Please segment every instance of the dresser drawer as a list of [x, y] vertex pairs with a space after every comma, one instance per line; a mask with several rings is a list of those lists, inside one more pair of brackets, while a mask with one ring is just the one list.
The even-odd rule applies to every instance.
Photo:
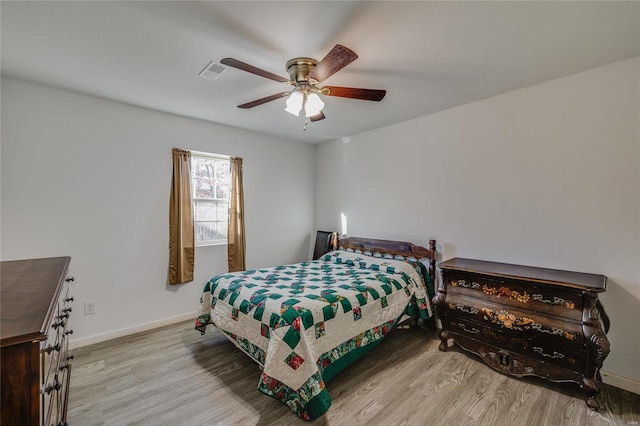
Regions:
[[445, 316], [471, 319], [486, 326], [508, 333], [512, 333], [535, 342], [543, 342], [560, 347], [570, 345], [577, 348], [574, 350], [584, 350], [584, 337], [581, 323], [563, 320], [559, 318], [545, 315], [534, 311], [529, 311], [456, 294], [449, 294], [446, 300], [447, 310]]
[[447, 291], [453, 293], [475, 297], [480, 297], [484, 299], [505, 305], [536, 311], [540, 311], [578, 321], [582, 321], [583, 297], [579, 292], [567, 291], [546, 285], [531, 282], [516, 280], [506, 280], [495, 277], [477, 275], [456, 271], [448, 271], [442, 274], [447, 283]]
[[446, 322], [446, 327], [452, 333], [457, 334], [497, 347], [502, 348], [538, 361], [573, 370], [584, 368], [585, 358], [584, 350], [578, 350], [573, 346], [562, 346], [540, 339], [528, 338], [513, 332], [503, 330], [466, 318], [457, 317]]
[[573, 368], [560, 366], [506, 349], [502, 347], [467, 337], [467, 335], [454, 333], [452, 330], [450, 336], [464, 349], [480, 356], [488, 365], [501, 372], [518, 377], [528, 376], [532, 375], [554, 381], [563, 382], [569, 381], [581, 383], [581, 374]]

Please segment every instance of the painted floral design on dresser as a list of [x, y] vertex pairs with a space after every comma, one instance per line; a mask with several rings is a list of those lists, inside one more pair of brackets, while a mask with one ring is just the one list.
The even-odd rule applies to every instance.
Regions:
[[519, 317], [502, 309], [496, 312], [494, 310], [487, 308], [482, 308], [483, 319], [499, 325], [505, 328], [521, 331], [535, 331], [552, 335], [560, 336], [568, 340], [572, 341], [577, 339], [577, 335], [573, 332], [569, 330], [565, 330], [558, 327], [552, 327], [548, 328], [536, 322], [532, 319], [524, 316]]
[[483, 316], [484, 320], [489, 320], [493, 323], [498, 324], [506, 328], [522, 331], [531, 329], [534, 322], [532, 319], [525, 317], [518, 317], [505, 310], [500, 310], [496, 312], [488, 308], [482, 308]]
[[485, 283], [482, 285], [474, 281], [468, 282], [464, 280], [452, 280], [450, 284], [454, 287], [461, 287], [474, 290], [481, 290], [484, 294], [500, 298], [504, 297], [525, 304], [529, 303], [532, 300], [541, 303], [555, 305], [559, 305], [571, 310], [576, 308], [576, 305], [574, 301], [555, 296], [548, 298], [543, 294], [539, 293], [530, 294], [526, 291], [520, 291], [514, 290], [506, 286], [491, 286]]
[[504, 286], [498, 288], [494, 287], [490, 287], [484, 283], [481, 290], [488, 295], [496, 295], [497, 299], [503, 296], [512, 299], [516, 300], [521, 303], [528, 303], [530, 299], [529, 295], [525, 290], [521, 293]]

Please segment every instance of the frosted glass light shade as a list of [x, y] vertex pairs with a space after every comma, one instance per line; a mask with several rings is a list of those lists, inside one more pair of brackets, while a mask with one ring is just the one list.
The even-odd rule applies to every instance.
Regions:
[[286, 102], [286, 106], [285, 111], [286, 111], [298, 117], [303, 106], [303, 94], [298, 91], [293, 91], [289, 97]]
[[306, 117], [313, 116], [321, 112], [325, 105], [324, 103], [316, 93], [312, 93], [307, 96], [305, 107], [305, 113]]

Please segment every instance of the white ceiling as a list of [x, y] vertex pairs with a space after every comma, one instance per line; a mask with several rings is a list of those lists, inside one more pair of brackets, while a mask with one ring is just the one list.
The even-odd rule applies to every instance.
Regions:
[[[640, 55], [640, 2], [538, 2], [427, 2], [267, 1], [61, 2], [1, 1], [1, 71], [4, 76], [282, 137], [312, 143], [348, 136], [592, 68]], [[284, 112], [285, 98], [247, 110], [237, 109], [236, 105], [288, 90], [290, 86], [227, 67], [215, 82], [197, 76], [208, 63], [230, 56], [287, 78], [285, 63], [295, 56], [309, 56], [320, 60], [338, 42], [354, 50], [360, 58], [325, 81], [327, 85], [387, 89], [387, 96], [380, 103], [325, 96], [325, 120], [311, 124], [303, 131], [303, 120]]]

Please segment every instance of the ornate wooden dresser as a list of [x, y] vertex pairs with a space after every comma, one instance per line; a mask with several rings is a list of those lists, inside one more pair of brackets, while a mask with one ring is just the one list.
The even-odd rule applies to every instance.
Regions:
[[51, 258], [0, 262], [1, 285], [0, 290], [1, 305], [0, 316], [1, 340], [0, 354], [1, 362], [1, 425], [66, 425], [67, 406], [72, 355], [68, 355], [68, 335], [73, 332], [67, 326], [72, 309], [69, 304], [73, 299], [68, 292], [68, 284], [74, 279], [67, 276], [70, 257]]
[[606, 276], [458, 258], [439, 263], [442, 277], [434, 302], [441, 325], [440, 336], [440, 350], [447, 351], [448, 340], [452, 339], [464, 349], [480, 356], [488, 365], [501, 372], [515, 376], [533, 375], [559, 382], [566, 381], [578, 383], [584, 391], [587, 405], [595, 411], [599, 406], [596, 399], [601, 383], [600, 368], [609, 351], [609, 343], [605, 333], [609, 327], [609, 321], [598, 299], [598, 294], [606, 289]]

